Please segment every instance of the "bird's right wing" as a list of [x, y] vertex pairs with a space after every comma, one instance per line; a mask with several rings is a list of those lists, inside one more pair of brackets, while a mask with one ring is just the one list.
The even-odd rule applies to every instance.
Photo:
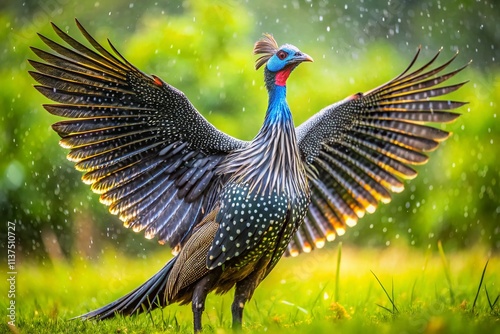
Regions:
[[404, 185], [400, 179], [412, 179], [418, 173], [408, 165], [424, 164], [429, 159], [425, 153], [436, 149], [439, 143], [449, 136], [447, 132], [424, 123], [446, 123], [454, 120], [460, 115], [448, 111], [463, 106], [463, 102], [444, 100], [432, 100], [432, 98], [450, 93], [461, 87], [464, 83], [444, 86], [439, 85], [454, 76], [466, 66], [445, 74], [440, 73], [453, 61], [456, 55], [448, 61], [433, 69], [428, 69], [438, 57], [439, 53], [425, 65], [409, 73], [418, 56], [418, 52], [409, 67], [400, 75], [389, 82], [364, 94], [360, 93], [351, 96], [340, 102], [326, 107], [296, 129], [299, 146], [306, 169], [312, 194], [310, 207], [304, 222], [290, 243], [287, 254], [292, 255], [318, 247], [344, 233], [346, 226], [352, 226], [367, 212], [372, 213], [380, 202], [388, 203], [391, 199], [391, 192], [402, 192]]
[[50, 113], [70, 119], [53, 124], [53, 128], [62, 138], [59, 144], [70, 149], [68, 159], [76, 163], [76, 168], [84, 172], [83, 181], [90, 185], [94, 192], [101, 194], [100, 200], [129, 227], [137, 231], [145, 230], [146, 238], [158, 237], [160, 242], [167, 242], [173, 247], [179, 245], [201, 219], [206, 205], [210, 200], [215, 168], [228, 152], [245, 146], [246, 142], [235, 139], [217, 130], [197, 111], [183, 93], [156, 77], [144, 74], [122, 57], [110, 43], [117, 57], [113, 55], [98, 43], [77, 21], [77, 25], [86, 40], [92, 45], [92, 49], [80, 43], [53, 24], [54, 31], [69, 47], [57, 43], [41, 35], [42, 41], [56, 53], [51, 53], [35, 48], [31, 49], [45, 62], [29, 61], [36, 70], [29, 72], [40, 85], [35, 87], [44, 95], [58, 104], [43, 105]]

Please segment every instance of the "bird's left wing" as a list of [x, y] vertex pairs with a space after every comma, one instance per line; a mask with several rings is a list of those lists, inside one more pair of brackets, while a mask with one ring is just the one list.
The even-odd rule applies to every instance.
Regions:
[[391, 192], [401, 192], [404, 186], [400, 179], [412, 179], [418, 174], [410, 165], [424, 164], [429, 159], [425, 153], [436, 149], [439, 143], [449, 136], [448, 132], [430, 126], [425, 123], [446, 123], [454, 120], [460, 115], [448, 111], [463, 106], [463, 102], [430, 99], [455, 91], [466, 82], [444, 86], [440, 84], [452, 77], [468, 65], [445, 74], [441, 72], [452, 62], [456, 55], [442, 65], [430, 69], [439, 53], [422, 67], [410, 72], [419, 54], [420, 49], [408, 68], [399, 76], [387, 83], [369, 92], [356, 94], [325, 108], [296, 128], [298, 143], [307, 172], [312, 195], [309, 210], [304, 222], [292, 239], [287, 251], [287, 255], [295, 255], [318, 247], [344, 233], [346, 227], [354, 225], [365, 213], [375, 211], [379, 202], [388, 203], [391, 199]]
[[210, 200], [215, 168], [227, 153], [247, 144], [219, 131], [198, 112], [183, 93], [157, 77], [144, 74], [122, 57], [110, 43], [117, 56], [113, 55], [98, 43], [77, 21], [78, 27], [93, 49], [80, 43], [53, 24], [54, 31], [68, 46], [61, 45], [41, 35], [40, 39], [56, 53], [46, 52], [36, 48], [31, 49], [45, 62], [29, 61], [36, 70], [29, 72], [40, 85], [35, 87], [44, 95], [58, 104], [43, 105], [49, 112], [70, 119], [53, 124], [53, 128], [62, 138], [59, 144], [70, 149], [68, 159], [76, 163], [76, 168], [84, 172], [83, 181], [90, 185], [94, 192], [101, 194], [100, 200], [129, 227], [137, 231], [145, 230], [146, 238], [158, 237], [160, 242], [167, 242], [173, 247], [179, 245], [195, 225], [200, 222], [206, 205]]

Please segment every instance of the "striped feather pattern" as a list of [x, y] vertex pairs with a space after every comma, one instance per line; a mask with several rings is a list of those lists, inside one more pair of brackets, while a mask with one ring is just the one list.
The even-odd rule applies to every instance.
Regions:
[[433, 68], [439, 53], [423, 66], [411, 71], [419, 55], [420, 49], [408, 68], [399, 76], [387, 83], [364, 94], [359, 93], [325, 108], [296, 129], [298, 141], [308, 174], [312, 193], [311, 204], [304, 222], [290, 243], [287, 255], [297, 255], [321, 246], [345, 232], [347, 226], [353, 226], [366, 212], [373, 213], [380, 202], [389, 203], [392, 192], [400, 192], [405, 188], [401, 180], [414, 178], [418, 173], [410, 166], [427, 163], [428, 158], [426, 153], [436, 149], [440, 142], [448, 138], [449, 132], [427, 125], [427, 123], [449, 123], [460, 115], [449, 111], [464, 106], [464, 102], [431, 99], [457, 91], [465, 82], [448, 85], [439, 85], [464, 69], [467, 65], [448, 73], [440, 73], [455, 59], [456, 55], [442, 64]]
[[183, 242], [193, 227], [201, 221], [202, 213], [215, 197], [211, 192], [216, 188], [215, 168], [229, 151], [248, 145], [219, 131], [204, 119], [181, 92], [156, 77], [145, 75], [123, 58], [110, 43], [116, 57], [98, 43], [77, 21], [77, 26], [92, 48], [86, 46], [71, 37], [53, 24], [54, 30], [66, 45], [54, 41], [44, 36], [38, 35], [53, 52], [31, 48], [41, 61], [29, 60], [35, 71], [29, 72], [39, 84], [35, 88], [56, 104], [43, 105], [50, 113], [68, 119], [54, 124], [53, 128], [61, 137], [60, 145], [71, 150], [67, 156], [79, 171], [84, 172], [83, 181], [91, 186], [92, 190], [101, 195], [100, 200], [129, 227], [136, 231], [144, 231], [148, 238], [158, 237], [160, 243], [168, 242], [173, 248]]

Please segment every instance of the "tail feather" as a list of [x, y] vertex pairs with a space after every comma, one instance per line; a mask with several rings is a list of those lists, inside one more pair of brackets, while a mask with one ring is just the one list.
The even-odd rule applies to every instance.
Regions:
[[95, 320], [102, 320], [116, 316], [117, 314], [124, 315], [132, 315], [138, 313], [149, 312], [159, 307], [163, 307], [168, 303], [165, 299], [165, 292], [168, 279], [172, 268], [177, 258], [174, 258], [168, 262], [165, 266], [147, 281], [143, 284], [126, 295], [111, 303], [98, 309], [92, 311], [74, 318], [72, 319]]

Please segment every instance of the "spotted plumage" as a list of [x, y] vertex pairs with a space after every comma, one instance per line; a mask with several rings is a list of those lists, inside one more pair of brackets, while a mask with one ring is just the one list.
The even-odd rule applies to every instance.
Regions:
[[272, 262], [276, 262], [282, 255], [286, 248], [292, 235], [296, 230], [307, 209], [308, 197], [305, 193], [301, 198], [291, 198], [286, 194], [275, 191], [271, 193], [251, 193], [248, 185], [241, 185], [232, 183], [228, 185], [220, 202], [220, 209], [215, 220], [219, 225], [219, 229], [208, 252], [207, 265], [210, 269], [222, 265], [227, 261], [237, 257], [236, 266], [241, 267], [262, 257], [271, 257]]
[[234, 328], [241, 326], [244, 305], [283, 255], [296, 255], [322, 246], [344, 232], [367, 212], [373, 212], [380, 202], [389, 203], [392, 192], [401, 192], [405, 186], [401, 180], [416, 177], [416, 171], [410, 166], [426, 163], [426, 152], [434, 150], [450, 134], [425, 123], [443, 123], [453, 121], [459, 115], [449, 111], [462, 106], [462, 102], [434, 99], [456, 90], [464, 84], [440, 85], [464, 68], [441, 74], [454, 58], [431, 69], [438, 55], [418, 69], [411, 71], [419, 53], [403, 73], [391, 81], [366, 93], [359, 93], [326, 107], [296, 129], [286, 99], [286, 82], [297, 65], [313, 59], [289, 43], [280, 47], [268, 33], [255, 44], [256, 69], [264, 67], [264, 82], [269, 94], [268, 107], [262, 128], [252, 141], [242, 141], [219, 131], [200, 114], [183, 93], [156, 76], [148, 76], [133, 66], [110, 44], [115, 55], [106, 50], [77, 21], [77, 25], [91, 47], [81, 44], [54, 25], [55, 33], [69, 46], [64, 46], [39, 35], [53, 53], [31, 48], [42, 61], [29, 61], [36, 70], [29, 72], [39, 84], [35, 88], [56, 103], [43, 105], [50, 113], [68, 119], [54, 124], [53, 128], [61, 137], [60, 145], [70, 150], [68, 157], [83, 174], [83, 179], [125, 226], [170, 245], [177, 255], [149, 280], [125, 296], [108, 305], [79, 317], [85, 319], [106, 319], [118, 314], [130, 315], [175, 303], [192, 303], [195, 331], [201, 330], [201, 319], [207, 294], [212, 291], [224, 293], [235, 287], [232, 311]]

